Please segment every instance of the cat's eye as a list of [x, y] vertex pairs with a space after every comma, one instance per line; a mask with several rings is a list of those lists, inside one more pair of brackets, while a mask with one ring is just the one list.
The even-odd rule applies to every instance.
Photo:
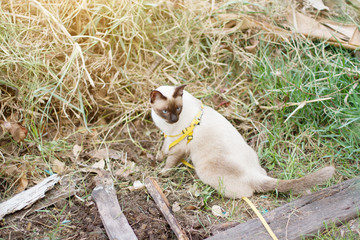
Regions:
[[175, 110], [178, 111], [182, 110], [181, 109], [181, 107], [179, 107]]
[[161, 111], [165, 114], [169, 112], [167, 110], [163, 110]]

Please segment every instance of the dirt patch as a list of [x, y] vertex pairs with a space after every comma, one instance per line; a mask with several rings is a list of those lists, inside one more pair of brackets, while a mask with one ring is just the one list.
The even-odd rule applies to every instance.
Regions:
[[[114, 176], [114, 184], [117, 191], [117, 197], [124, 214], [138, 239], [177, 239], [170, 227], [146, 189], [132, 191], [128, 189], [137, 180], [144, 182], [145, 178], [150, 176], [156, 179], [171, 205], [177, 203], [180, 208], [173, 213], [190, 239], [203, 239], [211, 236], [214, 226], [224, 223], [240, 223], [256, 217], [252, 210], [244, 201], [224, 198], [212, 188], [200, 181], [193, 170], [181, 164], [171, 172], [170, 176], [164, 178], [159, 173], [165, 162], [156, 160], [155, 156], [160, 146], [161, 135], [154, 130], [154, 126], [150, 124], [142, 126], [148, 134], [134, 130], [131, 135], [137, 142], [129, 140], [128, 134], [113, 130], [119, 134], [114, 137], [114, 142], [105, 146], [111, 153], [106, 161], [105, 169]], [[99, 149], [104, 149], [95, 145], [82, 134], [74, 134], [72, 139], [68, 139], [69, 146], [80, 145], [83, 149], [76, 159], [72, 147], [65, 150], [53, 152], [55, 157], [65, 164], [64, 174], [71, 174], [75, 176], [76, 182], [76, 195], [67, 198], [32, 213], [27, 209], [6, 217], [4, 221], [0, 221], [0, 238], [11, 239], [108, 239], [95, 203], [91, 200], [91, 193], [95, 186], [94, 178], [96, 174], [87, 168], [100, 160], [93, 156], [100, 153]], [[27, 173], [30, 187], [46, 176], [47, 166], [41, 158], [30, 158], [26, 163], [18, 161], [8, 162], [8, 168], [3, 168], [5, 177], [0, 179], [3, 184], [0, 188], [3, 192], [1, 196], [8, 198], [14, 195], [17, 180], [22, 173]], [[289, 201], [287, 195], [283, 194], [268, 193], [255, 195], [251, 200], [263, 214]], [[35, 145], [27, 145], [23, 148], [19, 147], [11, 152], [24, 159], [30, 153], [34, 155], [40, 155]], [[224, 218], [213, 216], [211, 209], [214, 205], [218, 205], [228, 213], [228, 217]], [[16, 166], [10, 171], [10, 166]], [[3, 152], [8, 152], [5, 147]]]
[[[172, 231], [166, 220], [154, 202], [145, 191], [138, 192], [134, 191], [127, 194], [120, 194], [118, 197], [124, 213], [135, 233], [139, 239], [176, 239], [176, 237]], [[196, 211], [190, 211], [182, 210], [175, 213], [175, 217], [177, 218], [187, 234], [192, 239], [203, 239], [210, 235], [206, 228], [205, 219], [197, 214]], [[201, 225], [203, 219], [205, 225]]]
[[9, 222], [2, 222], [1, 225], [0, 237], [4, 239], [86, 239], [108, 239], [104, 229], [96, 207], [94, 204], [87, 206], [82, 202], [73, 198], [73, 199], [61, 201], [49, 207], [33, 213], [23, 218], [18, 217]]
[[[150, 176], [156, 179], [167, 197], [171, 205], [177, 203], [181, 209], [173, 213], [190, 239], [203, 239], [211, 235], [211, 228], [218, 224], [228, 222], [242, 222], [254, 216], [242, 200], [235, 200], [225, 199], [214, 190], [200, 181], [193, 170], [181, 165], [174, 169], [170, 177], [163, 177], [158, 174], [163, 166], [163, 161], [156, 161], [155, 156], [161, 145], [160, 142], [161, 136], [152, 124], [145, 124], [140, 127], [133, 128], [132, 135], [136, 142], [129, 140], [128, 133], [114, 130], [118, 135], [114, 136], [114, 143], [108, 144], [107, 148], [112, 150], [114, 154], [110, 156], [104, 168], [113, 175], [119, 203], [130, 225], [139, 239], [176, 239], [176, 237], [165, 219], [150, 196], [145, 189], [131, 191], [127, 188], [133, 185], [134, 181], [139, 180], [143, 182], [145, 178]], [[31, 213], [27, 209], [6, 217], [4, 221], [0, 222], [0, 238], [7, 239], [108, 239], [95, 203], [91, 200], [91, 193], [95, 186], [94, 178], [96, 174], [88, 171], [86, 167], [96, 163], [99, 159], [94, 158], [94, 152], [102, 148], [93, 145], [86, 135], [79, 133], [72, 136], [67, 143], [72, 147], [62, 147], [62, 151], [54, 151], [53, 157], [45, 157], [50, 163], [54, 157], [65, 164], [64, 173], [76, 176], [76, 195]], [[0, 179], [2, 183], [2, 199], [9, 198], [14, 195], [18, 178], [23, 173], [27, 173], [29, 188], [47, 176], [48, 167], [40, 157], [29, 158], [25, 163], [21, 161], [7, 162], [7, 168], [3, 168], [5, 177]], [[38, 149], [35, 145], [24, 144], [24, 146], [14, 146], [11, 152], [23, 159], [30, 154], [40, 156]], [[227, 218], [221, 218], [213, 216], [210, 209], [214, 205], [219, 205], [231, 214]], [[266, 210], [277, 206], [265, 198], [257, 198], [255, 204]], [[77, 145], [82, 146], [82, 150], [77, 159], [74, 155], [72, 146]], [[5, 148], [6, 144], [3, 141], [2, 149], [5, 154], [11, 150]], [[12, 171], [7, 170], [11, 166], [15, 166]], [[48, 199], [48, 192], [44, 199]], [[141, 132], [136, 129], [145, 129]], [[147, 131], [151, 134], [142, 134]]]
[[[55, 204], [24, 217], [19, 215], [10, 221], [4, 221], [0, 223], [0, 238], [5, 239], [99, 239], [108, 239], [95, 203], [89, 198], [85, 201], [81, 201], [79, 197], [72, 197], [60, 201]], [[148, 194], [145, 189], [137, 191], [120, 191], [118, 197], [120, 205], [130, 225], [133, 229], [138, 239], [176, 239], [176, 238], [166, 220]], [[205, 225], [201, 223], [200, 218], [205, 223], [204, 217], [199, 215], [196, 211], [184, 211], [176, 212], [176, 216], [187, 233], [190, 239], [205, 239], [209, 234]], [[93, 184], [88, 184], [90, 190]], [[76, 194], [82, 195], [80, 192]], [[6, 218], [11, 218], [11, 215]]]

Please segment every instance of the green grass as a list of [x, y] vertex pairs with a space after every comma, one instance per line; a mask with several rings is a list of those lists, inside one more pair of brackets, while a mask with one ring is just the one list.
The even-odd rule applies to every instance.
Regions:
[[[275, 110], [271, 110], [271, 115], [262, 123], [268, 133], [268, 138], [261, 148], [260, 155], [270, 169], [282, 169], [286, 178], [296, 177], [295, 171], [302, 169], [313, 170], [321, 165], [333, 164], [337, 167], [338, 173], [348, 178], [359, 175], [359, 165], [358, 161], [360, 154], [359, 148], [360, 140], [359, 130], [360, 126], [360, 97], [358, 89], [351, 90], [358, 82], [360, 62], [351, 51], [334, 48], [322, 42], [315, 43], [298, 40], [290, 42], [275, 47], [267, 44], [261, 46], [252, 71], [254, 81], [258, 83], [254, 87], [259, 95], [255, 96], [260, 103], [270, 108], [275, 106]], [[332, 99], [308, 103], [294, 113], [298, 106], [286, 106], [286, 104], [328, 98]]]
[[360, 220], [359, 218], [355, 218], [355, 219], [348, 222], [342, 222], [344, 223], [340, 226], [335, 225], [334, 223], [330, 224], [325, 224], [324, 226], [325, 230], [323, 232], [319, 232], [310, 237], [313, 239], [332, 240], [355, 240], [359, 238], [359, 224]]

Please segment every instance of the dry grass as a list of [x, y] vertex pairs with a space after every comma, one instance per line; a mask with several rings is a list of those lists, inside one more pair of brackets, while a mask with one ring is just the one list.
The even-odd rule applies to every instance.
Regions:
[[[225, 64], [222, 60], [226, 55], [221, 47], [221, 42], [229, 39], [228, 35], [216, 36], [206, 34], [213, 25], [208, 18], [216, 7], [203, 3], [190, 4], [191, 8], [166, 2], [153, 4], [146, 4], [142, 2], [124, 1], [120, 3], [107, 4], [102, 1], [52, 1], [51, 3], [34, 1], [11, 1], [2, 5], [2, 74], [7, 83], [14, 85], [18, 92], [17, 103], [3, 101], [3, 118], [8, 118], [12, 115], [21, 115], [12, 117], [17, 121], [26, 120], [26, 124], [32, 122], [41, 133], [41, 137], [50, 123], [56, 126], [58, 135], [63, 132], [63, 124], [70, 122], [76, 126], [86, 127], [88, 123], [107, 125], [112, 128], [133, 118], [144, 117], [144, 112], [149, 108], [146, 104], [149, 90], [158, 85], [168, 83], [193, 82], [199, 79], [209, 79], [198, 86], [197, 90], [202, 92], [206, 87], [218, 89], [227, 73]], [[233, 44], [237, 51], [238, 65], [251, 60], [241, 48]], [[158, 57], [163, 60], [155, 70], [150, 72], [151, 65]], [[205, 49], [201, 42], [213, 38], [213, 44]], [[168, 52], [164, 51], [167, 45], [175, 42], [176, 47]], [[105, 126], [101, 131], [107, 131]]]
[[[79, 174], [85, 181], [79, 185], [81, 198], [87, 199], [91, 192], [88, 173], [82, 173], [83, 166], [93, 164], [96, 160], [91, 157], [91, 150], [106, 147], [119, 150], [125, 154], [122, 161], [107, 161], [107, 169], [115, 175], [116, 170], [123, 168], [127, 161], [136, 163], [138, 167], [129, 177], [114, 176], [118, 179], [117, 187], [124, 198], [128, 193], [127, 187], [136, 179], [141, 180], [150, 175], [157, 176], [162, 165], [153, 159], [160, 146], [160, 135], [152, 123], [149, 114], [148, 94], [155, 87], [166, 84], [188, 84], [187, 89], [207, 104], [217, 109], [235, 125], [253, 147], [257, 149], [267, 169], [282, 178], [293, 178], [330, 163], [338, 165], [340, 173], [333, 182], [358, 175], [357, 131], [358, 119], [355, 114], [360, 111], [354, 105], [358, 98], [356, 87], [359, 63], [351, 52], [330, 48], [323, 42], [313, 43], [296, 36], [285, 40], [257, 27], [245, 30], [236, 27], [234, 19], [240, 22], [247, 17], [272, 24], [280, 23], [290, 5], [302, 8], [302, 3], [284, 3], [280, 1], [159, 1], [123, 0], [119, 1], [91, 0], [11, 0], [0, 3], [0, 119], [22, 123], [30, 131], [25, 143], [17, 144], [6, 134], [1, 136], [0, 179], [3, 184], [1, 198], [11, 197], [25, 173], [30, 185], [54, 171], [52, 161], [58, 159], [66, 164], [66, 173]], [[213, 224], [224, 220], [215, 218], [209, 209], [214, 204], [219, 204], [232, 213], [228, 220], [243, 221], [251, 214], [243, 202], [225, 199], [199, 181], [193, 172], [181, 166], [171, 178], [158, 178], [172, 202], [180, 202], [182, 207], [193, 204], [199, 210], [193, 212], [191, 217], [200, 222], [199, 236], [205, 236]], [[278, 195], [269, 193], [253, 200], [265, 212], [291, 199], [292, 195]], [[299, 102], [316, 99], [325, 95], [335, 99], [328, 104], [321, 101], [299, 111], [284, 124]], [[44, 233], [53, 236], [62, 231], [57, 219]], [[352, 9], [348, 15], [336, 13], [328, 15], [351, 21]], [[72, 151], [74, 145], [82, 146], [82, 152], [76, 157]], [[310, 120], [315, 111], [325, 119], [325, 123], [318, 119]], [[185, 222], [188, 211], [178, 217]], [[343, 101], [347, 95], [347, 106]]]

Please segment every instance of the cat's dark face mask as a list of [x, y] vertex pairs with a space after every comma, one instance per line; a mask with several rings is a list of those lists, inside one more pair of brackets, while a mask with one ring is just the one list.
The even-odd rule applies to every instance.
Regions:
[[152, 91], [150, 95], [150, 100], [152, 107], [158, 116], [159, 116], [164, 119], [167, 123], [172, 124], [178, 122], [183, 106], [182, 100], [183, 92], [185, 85], [183, 85], [176, 88], [175, 89], [172, 97], [170, 98], [167, 97], [163, 95], [160, 91], [156, 90]]

